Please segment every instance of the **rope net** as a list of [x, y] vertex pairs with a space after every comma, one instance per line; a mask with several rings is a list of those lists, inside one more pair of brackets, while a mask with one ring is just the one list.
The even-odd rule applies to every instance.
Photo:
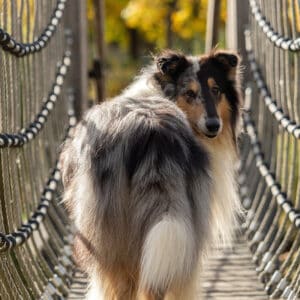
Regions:
[[72, 231], [68, 224], [65, 209], [59, 204], [61, 187], [59, 166], [58, 162], [60, 145], [76, 122], [73, 110], [74, 95], [69, 75], [73, 49], [71, 33], [77, 18], [70, 22], [76, 2], [71, 5], [64, 0], [24, 0], [20, 1], [0, 0], [0, 175], [0, 299], [56, 299], [67, 296], [73, 269], [70, 244]]
[[300, 291], [300, 157], [300, 69], [299, 43], [300, 23], [300, 4], [298, 0], [260, 1], [249, 0], [250, 12], [252, 16], [249, 28], [245, 33], [246, 48], [251, 78], [245, 91], [245, 110], [244, 120], [245, 128], [248, 133], [244, 138], [242, 149], [242, 161], [241, 165], [240, 188], [243, 204], [248, 211], [247, 217], [244, 226], [253, 254], [253, 259], [256, 263], [260, 279], [264, 282], [267, 293], [274, 299], [280, 298], [287, 299], [298, 299]]

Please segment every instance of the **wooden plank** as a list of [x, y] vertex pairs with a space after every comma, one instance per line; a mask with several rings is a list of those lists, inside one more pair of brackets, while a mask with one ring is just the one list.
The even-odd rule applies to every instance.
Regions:
[[[245, 240], [239, 237], [238, 236], [232, 248], [226, 247], [215, 252], [215, 254], [207, 260], [203, 275], [199, 279], [199, 284], [198, 291], [199, 299], [214, 300], [267, 300], [268, 298], [263, 288], [263, 286], [258, 280], [252, 260], [252, 257]], [[86, 291], [86, 278], [81, 272], [76, 272], [71, 290], [71, 293], [68, 299], [71, 300], [82, 299], [82, 291]], [[204, 294], [201, 299], [200, 294]]]
[[260, 300], [267, 300], [268, 298], [263, 288], [263, 285], [258, 280], [252, 260], [252, 257], [245, 240], [240, 237], [238, 237], [232, 248], [223, 248], [221, 254], [213, 255], [207, 262], [204, 273], [202, 277], [202, 285], [203, 299], [216, 300], [247, 300], [251, 299]]

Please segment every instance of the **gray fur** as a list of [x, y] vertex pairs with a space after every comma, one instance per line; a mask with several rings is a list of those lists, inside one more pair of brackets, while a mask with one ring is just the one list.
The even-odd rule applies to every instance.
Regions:
[[[174, 285], [183, 284], [193, 275], [198, 262], [211, 243], [211, 187], [209, 154], [195, 137], [186, 116], [175, 104], [166, 97], [178, 93], [174, 78], [176, 71], [173, 65], [162, 68], [166, 73], [171, 68], [173, 79], [168, 83], [159, 84], [154, 78], [158, 71], [154, 65], [143, 71], [142, 75], [136, 79], [134, 83], [119, 96], [89, 110], [83, 120], [77, 125], [72, 138], [64, 145], [61, 159], [63, 180], [65, 188], [64, 201], [69, 209], [78, 231], [75, 247], [75, 253], [83, 269], [88, 272], [94, 283], [101, 278], [105, 299], [135, 299], [139, 286], [139, 277], [143, 244], [149, 231], [156, 224], [166, 215], [183, 220], [191, 229], [190, 238], [195, 246], [189, 269], [178, 282], [170, 282], [160, 290], [147, 290], [144, 294], [160, 297], [168, 292]], [[189, 77], [195, 69], [193, 65], [183, 61], [180, 72]]]

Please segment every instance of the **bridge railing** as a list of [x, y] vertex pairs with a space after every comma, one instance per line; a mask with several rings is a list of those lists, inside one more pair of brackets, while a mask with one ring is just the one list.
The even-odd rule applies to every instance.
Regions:
[[240, 189], [243, 203], [248, 212], [244, 228], [247, 235], [260, 278], [264, 283], [267, 291], [271, 298], [298, 299], [300, 290], [300, 140], [300, 2], [296, 0], [287, 1], [249, 0], [250, 14], [250, 24], [245, 33], [246, 50], [247, 56], [245, 60], [247, 67], [251, 74], [245, 88], [245, 105], [244, 124], [248, 135], [244, 136], [241, 154], [242, 158], [240, 181]]
[[0, 299], [44, 299], [64, 297], [68, 292], [68, 286], [71, 280], [73, 265], [70, 246], [72, 229], [68, 225], [66, 214], [60, 202], [59, 192], [61, 188], [58, 160], [60, 143], [66, 138], [70, 129], [76, 122], [76, 117], [80, 117], [86, 93], [86, 69], [84, 52], [85, 42], [85, 1], [76, 0], [18, 1], [1, 0], [0, 5], [0, 183]]

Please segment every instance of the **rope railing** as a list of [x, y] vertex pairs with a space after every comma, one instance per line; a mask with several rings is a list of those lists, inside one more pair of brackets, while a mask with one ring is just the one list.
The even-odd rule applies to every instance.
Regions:
[[[272, 196], [268, 202], [268, 206], [272, 204], [269, 202], [275, 200], [279, 208], [277, 211], [281, 216], [285, 215], [284, 225], [277, 232], [281, 232], [281, 239], [278, 245], [275, 241], [276, 234], [273, 230], [278, 219], [274, 217], [275, 223], [270, 227], [270, 215], [265, 211], [263, 219], [258, 220], [254, 218], [255, 214], [248, 215], [248, 217], [245, 228], [250, 241], [250, 245], [254, 252], [253, 260], [260, 265], [256, 270], [259, 272], [261, 280], [266, 283], [266, 291], [273, 297], [285, 296], [284, 299], [294, 299], [298, 293], [294, 290], [299, 286], [295, 284], [300, 279], [300, 270], [298, 262], [300, 258], [300, 254], [298, 250], [300, 245], [300, 213], [288, 199], [285, 193], [281, 191], [280, 185], [276, 180], [264, 161], [256, 131], [255, 124], [250, 115], [250, 111], [246, 111], [244, 115], [244, 122], [250, 141], [249, 151], [247, 155], [251, 154], [255, 160], [253, 163], [264, 180], [266, 188], [270, 191]], [[290, 253], [284, 262], [278, 270], [278, 262], [280, 255], [292, 240], [292, 246], [290, 246]], [[246, 184], [245, 175], [240, 181], [241, 189], [248, 190]], [[294, 227], [289, 227], [288, 232], [283, 231], [284, 227], [291, 226], [286, 223], [287, 218]], [[291, 239], [294, 228], [297, 228], [296, 238]], [[241, 193], [242, 199], [247, 199], [247, 193]], [[273, 244], [275, 247], [269, 246]]]
[[57, 69], [56, 78], [51, 90], [48, 95], [47, 99], [42, 106], [39, 112], [34, 119], [26, 128], [22, 128], [18, 133], [0, 133], [0, 148], [7, 147], [20, 147], [27, 143], [36, 137], [41, 130], [44, 126], [46, 122], [49, 115], [53, 109], [61, 92], [61, 89], [64, 83], [65, 77], [67, 74], [69, 67], [71, 63], [71, 52], [67, 50], [64, 54], [62, 60]]
[[[62, 187], [58, 159], [60, 143], [67, 137], [63, 128], [70, 130], [76, 123], [73, 105], [76, 115], [80, 115], [78, 97], [80, 92], [78, 71], [81, 61], [75, 43], [79, 37], [72, 35], [73, 44], [69, 38], [71, 33], [78, 32], [80, 20], [76, 17], [81, 6], [80, 1], [74, 0], [71, 5], [66, 5], [67, 0], [31, 1], [9, 1], [5, 0], [0, 2], [0, 157], [0, 299], [65, 299], [68, 295], [74, 269], [74, 263], [72, 259], [72, 242], [73, 228], [69, 225], [67, 213], [60, 202]], [[46, 28], [44, 22], [51, 13], [51, 19]], [[70, 68], [71, 54], [76, 56], [76, 60], [72, 59], [73, 68]], [[74, 100], [71, 110], [69, 102]], [[19, 41], [33, 41], [26, 44]], [[39, 51], [38, 55], [28, 56]]]
[[260, 71], [253, 52], [250, 36], [250, 33], [247, 29], [245, 32], [245, 36], [247, 48], [246, 47], [247, 53], [247, 57], [250, 68], [252, 72], [252, 76], [256, 84], [261, 96], [263, 99], [270, 112], [275, 118], [281, 126], [296, 138], [300, 140], [300, 124], [298, 124], [294, 121], [290, 120], [289, 116], [285, 115], [281, 107], [278, 107], [277, 101], [271, 97], [271, 94], [263, 77]]
[[249, 0], [250, 8], [251, 8], [251, 12], [257, 23], [260, 27], [266, 36], [275, 46], [284, 50], [287, 50], [295, 52], [300, 50], [300, 37], [295, 39], [290, 38], [282, 35], [275, 31], [273, 27], [267, 19], [262, 13], [258, 5], [256, 0]]
[[248, 134], [244, 138], [241, 153], [241, 161], [239, 181], [240, 185], [240, 193], [243, 205], [248, 211], [243, 227], [247, 236], [260, 279], [265, 284], [265, 289], [271, 299], [285, 299], [292, 300], [300, 298], [300, 282], [300, 183], [299, 179], [300, 169], [300, 92], [299, 87], [300, 73], [298, 51], [300, 49], [299, 28], [296, 22], [298, 2], [281, 0], [274, 2], [259, 0], [260, 8], [255, 0], [249, 0], [252, 16], [249, 28], [245, 33], [246, 50], [251, 79], [247, 84], [245, 95], [246, 104], [244, 119], [244, 126]]
[[245, 111], [244, 116], [244, 124], [248, 134], [250, 138], [252, 151], [255, 158], [256, 166], [258, 168], [260, 175], [264, 178], [266, 185], [277, 202], [278, 205], [282, 207], [283, 210], [287, 215], [290, 221], [300, 230], [300, 211], [294, 208], [293, 204], [287, 199], [286, 193], [281, 190], [280, 184], [270, 170], [267, 164], [264, 160], [264, 154], [261, 149], [259, 140], [257, 136], [255, 125], [254, 121], [251, 119], [249, 111]]
[[[49, 205], [50, 205], [58, 186], [60, 180], [59, 157], [56, 162], [54, 167], [51, 172], [44, 189], [40, 198], [40, 202], [37, 208], [28, 221], [23, 223], [21, 227], [12, 233], [6, 234], [0, 232], [0, 253], [10, 250], [17, 246], [22, 245], [25, 241], [29, 239], [33, 232], [38, 229], [40, 225], [45, 217], [48, 211]], [[66, 135], [62, 142], [62, 143], [68, 138], [70, 129], [76, 125], [76, 119], [73, 110], [69, 110], [69, 125], [66, 131]]]
[[63, 16], [64, 11], [67, 0], [58, 0], [55, 8], [53, 12], [50, 20], [48, 24], [39, 37], [32, 42], [28, 43], [23, 43], [15, 40], [11, 35], [7, 33], [4, 29], [0, 28], [0, 44], [4, 50], [19, 57], [22, 57], [31, 54], [33, 54], [45, 48], [48, 43], [54, 34], [60, 21]]

